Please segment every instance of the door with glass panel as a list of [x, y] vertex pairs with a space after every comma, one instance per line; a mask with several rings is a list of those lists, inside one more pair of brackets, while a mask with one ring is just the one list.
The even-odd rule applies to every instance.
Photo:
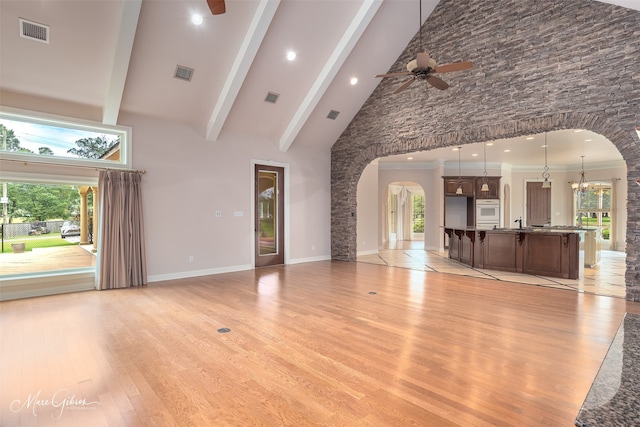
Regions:
[[255, 263], [255, 267], [284, 264], [284, 168], [264, 165], [255, 165], [254, 177], [255, 181]]

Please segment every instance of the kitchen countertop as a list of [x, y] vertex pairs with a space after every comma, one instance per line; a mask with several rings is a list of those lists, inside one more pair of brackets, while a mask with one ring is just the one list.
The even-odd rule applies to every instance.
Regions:
[[541, 233], [541, 232], [566, 233], [576, 233], [599, 230], [597, 227], [579, 227], [565, 226], [543, 227], [524, 227], [521, 229], [516, 227], [512, 228], [479, 229], [473, 227], [459, 228], [445, 226], [442, 228], [463, 231], [475, 231], [498, 232], [515, 233], [519, 232], [526, 233], [536, 232]]
[[590, 389], [575, 422], [575, 426], [582, 427], [609, 426], [640, 426], [640, 315], [627, 313], [624, 318]]

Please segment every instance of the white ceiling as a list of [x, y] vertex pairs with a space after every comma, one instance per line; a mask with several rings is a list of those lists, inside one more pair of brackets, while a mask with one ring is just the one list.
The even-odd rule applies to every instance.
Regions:
[[[184, 123], [213, 143], [226, 132], [263, 138], [285, 151], [297, 145], [311, 145], [329, 149], [340, 135], [380, 81], [374, 74], [387, 72], [419, 28], [418, 0], [226, 0], [227, 11], [224, 15], [212, 16], [203, 0], [0, 0], [0, 89], [13, 95], [43, 98], [51, 109], [58, 103], [84, 105], [101, 110], [103, 123], [115, 124], [121, 111], [132, 112]], [[613, 161], [622, 158], [612, 144], [593, 134], [590, 143], [584, 143], [584, 135], [567, 131], [552, 137], [563, 141], [564, 152], [549, 142], [549, 162], [579, 163], [581, 154], [588, 160]], [[508, 163], [519, 164], [540, 155], [540, 143], [501, 142], [490, 148], [493, 161], [500, 156]], [[50, 26], [51, 42], [47, 44], [19, 37], [19, 17]], [[448, 149], [415, 156], [416, 160], [431, 161], [437, 157], [457, 161], [457, 154]], [[191, 83], [177, 80], [173, 76], [177, 64], [195, 69]], [[437, 0], [422, 0], [423, 22], [437, 5]], [[606, 1], [639, 11], [640, 3], [636, 0]], [[190, 23], [190, 14], [200, 12], [205, 20], [199, 27]], [[269, 91], [280, 95], [275, 105], [264, 101]], [[290, 63], [285, 57], [288, 50], [297, 51], [297, 59]], [[325, 118], [331, 109], [341, 112], [336, 120]], [[513, 152], [498, 154], [497, 148], [509, 144]], [[356, 76], [360, 81], [353, 87], [348, 81]], [[471, 153], [475, 148], [465, 146], [462, 153]], [[405, 156], [384, 161], [407, 161]]]

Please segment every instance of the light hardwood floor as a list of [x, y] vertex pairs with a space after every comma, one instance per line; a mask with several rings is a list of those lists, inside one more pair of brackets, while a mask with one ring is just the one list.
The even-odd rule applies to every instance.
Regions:
[[378, 251], [374, 254], [358, 255], [358, 261], [383, 265], [475, 277], [482, 277], [505, 282], [514, 282], [531, 285], [551, 287], [622, 298], [626, 297], [625, 275], [626, 267], [626, 254], [622, 252], [605, 250], [601, 251], [601, 262], [592, 268], [584, 267], [582, 250], [579, 255], [581, 260], [578, 279], [568, 279], [473, 268], [456, 261], [448, 259], [448, 252], [442, 251], [424, 250], [424, 243], [419, 241], [399, 241], [392, 247], [387, 247]]
[[[484, 426], [571, 426], [626, 311], [640, 313], [640, 305], [620, 299], [543, 287], [369, 264], [326, 261], [156, 283], [140, 288], [50, 296], [0, 303], [0, 405], [2, 426], [249, 426], [253, 425]], [[217, 333], [219, 328], [230, 328], [229, 333]]]

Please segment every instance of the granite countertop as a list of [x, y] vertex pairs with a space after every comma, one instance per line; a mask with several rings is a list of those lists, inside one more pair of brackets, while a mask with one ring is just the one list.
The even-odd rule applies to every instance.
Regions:
[[441, 226], [441, 228], [462, 231], [483, 231], [490, 232], [513, 233], [530, 233], [534, 232], [539, 233], [581, 233], [599, 230], [599, 227], [588, 227], [566, 226], [538, 227], [508, 228], [478, 229], [474, 227], [466, 227], [462, 228], [458, 227]]
[[616, 426], [640, 426], [640, 315], [627, 313], [624, 318], [590, 389], [575, 422], [577, 427]]

